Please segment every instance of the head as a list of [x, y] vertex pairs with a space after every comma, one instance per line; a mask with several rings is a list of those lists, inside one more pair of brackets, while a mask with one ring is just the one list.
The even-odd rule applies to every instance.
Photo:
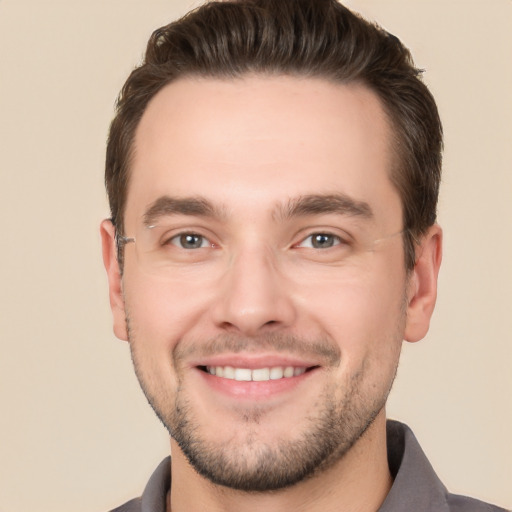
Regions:
[[335, 0], [302, 1], [244, 0], [211, 2], [175, 22], [156, 30], [149, 39], [144, 62], [131, 73], [118, 98], [116, 115], [111, 126], [107, 150], [105, 179], [111, 210], [111, 218], [119, 233], [124, 234], [123, 222], [136, 129], [149, 101], [163, 88], [177, 79], [189, 76], [235, 78], [252, 73], [321, 78], [341, 84], [361, 83], [372, 90], [379, 98], [392, 127], [392, 147], [394, 158], [389, 177], [400, 195], [403, 211], [405, 263], [410, 270], [415, 260], [415, 243], [435, 221], [441, 170], [442, 128], [434, 99], [421, 79], [421, 70], [415, 68], [409, 51], [397, 38], [353, 13]]
[[[264, 491], [289, 487], [339, 464], [384, 419], [384, 406], [396, 372], [402, 340], [416, 341], [425, 334], [434, 305], [440, 254], [440, 230], [434, 225], [440, 162], [441, 130], [435, 105], [405, 49], [396, 38], [362, 20], [333, 0], [212, 2], [152, 34], [144, 63], [131, 74], [121, 93], [108, 144], [106, 178], [114, 224], [104, 223], [102, 231], [116, 335], [129, 341], [136, 372], [149, 401], [173, 437], [173, 461], [184, 456], [199, 474], [218, 484], [246, 491]], [[117, 254], [116, 233], [126, 242]]]

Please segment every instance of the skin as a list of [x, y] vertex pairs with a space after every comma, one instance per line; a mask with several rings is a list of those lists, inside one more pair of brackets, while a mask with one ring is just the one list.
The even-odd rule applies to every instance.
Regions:
[[[184, 78], [166, 87], [151, 100], [137, 130], [125, 216], [126, 235], [138, 240], [125, 246], [125, 265], [122, 277], [116, 258], [113, 226], [104, 220], [101, 230], [116, 336], [130, 343], [138, 378], [152, 405], [171, 432], [182, 419], [174, 409], [186, 407], [187, 431], [203, 444], [202, 453], [222, 454], [224, 469], [248, 473], [262, 463], [262, 450], [279, 462], [277, 448], [304, 442], [328, 413], [337, 420], [340, 442], [308, 476], [291, 485], [272, 492], [248, 492], [230, 488], [197, 471], [175, 439], [171, 438], [173, 484], [170, 496], [173, 511], [190, 510], [309, 510], [378, 510], [391, 486], [385, 443], [385, 401], [396, 372], [402, 340], [417, 341], [426, 334], [434, 306], [441, 253], [441, 229], [433, 225], [417, 247], [417, 263], [409, 274], [405, 270], [402, 239], [402, 209], [400, 199], [388, 176], [395, 161], [390, 149], [390, 126], [376, 95], [361, 85], [343, 85], [312, 78], [248, 76], [235, 80]], [[283, 385], [283, 381], [240, 383], [208, 375], [198, 367], [213, 365], [255, 368], [290, 364], [311, 370]], [[165, 250], [167, 265], [163, 271], [154, 254], [142, 250], [159, 228], [143, 227], [144, 214], [153, 213], [150, 224], [172, 226], [174, 235], [185, 232], [201, 234], [205, 243], [197, 249], [183, 249], [177, 237]], [[331, 204], [333, 194], [369, 210], [313, 212], [311, 205], [301, 212], [292, 206], [314, 195], [322, 205]], [[199, 198], [210, 206], [207, 212], [190, 209], [164, 216], [154, 202], [166, 198]], [[312, 247], [310, 234], [330, 233], [336, 236], [333, 247]]]

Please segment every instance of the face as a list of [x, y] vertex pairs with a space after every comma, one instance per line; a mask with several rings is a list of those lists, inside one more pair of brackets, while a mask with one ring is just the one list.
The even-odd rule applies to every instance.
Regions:
[[[137, 130], [125, 218], [126, 235], [136, 239], [126, 244], [124, 274], [110, 270], [111, 294], [117, 336], [129, 339], [136, 372], [146, 396], [173, 437], [173, 448], [182, 452], [198, 472], [216, 483], [243, 490], [265, 490], [286, 487], [337, 463], [382, 412], [396, 369], [418, 281], [406, 274], [403, 255], [401, 202], [388, 177], [394, 160], [389, 148], [390, 129], [377, 97], [363, 86], [334, 84], [318, 79], [252, 76], [236, 80], [182, 79], [166, 87], [150, 102]], [[112, 232], [103, 238], [112, 248]]]

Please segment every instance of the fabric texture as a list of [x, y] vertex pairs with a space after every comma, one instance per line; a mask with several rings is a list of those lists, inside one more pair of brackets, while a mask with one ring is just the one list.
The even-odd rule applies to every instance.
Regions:
[[[474, 499], [449, 493], [437, 476], [411, 430], [405, 425], [396, 421], [388, 420], [387, 427], [388, 464], [394, 480], [392, 487], [385, 500], [377, 512], [507, 512], [505, 509]], [[166, 457], [160, 464], [151, 477], [141, 497], [134, 499], [115, 509], [110, 512], [166, 512], [166, 496], [171, 484], [171, 469], [170, 457]]]

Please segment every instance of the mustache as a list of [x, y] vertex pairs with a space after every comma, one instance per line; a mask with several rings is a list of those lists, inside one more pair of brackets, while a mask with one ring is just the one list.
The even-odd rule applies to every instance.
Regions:
[[341, 358], [341, 352], [338, 345], [323, 338], [313, 340], [291, 335], [286, 335], [274, 333], [268, 333], [251, 337], [228, 334], [219, 335], [206, 341], [202, 340], [181, 341], [175, 347], [173, 356], [175, 362], [195, 358], [209, 357], [226, 353], [259, 353], [263, 351], [293, 355], [316, 360], [327, 366], [339, 366]]

